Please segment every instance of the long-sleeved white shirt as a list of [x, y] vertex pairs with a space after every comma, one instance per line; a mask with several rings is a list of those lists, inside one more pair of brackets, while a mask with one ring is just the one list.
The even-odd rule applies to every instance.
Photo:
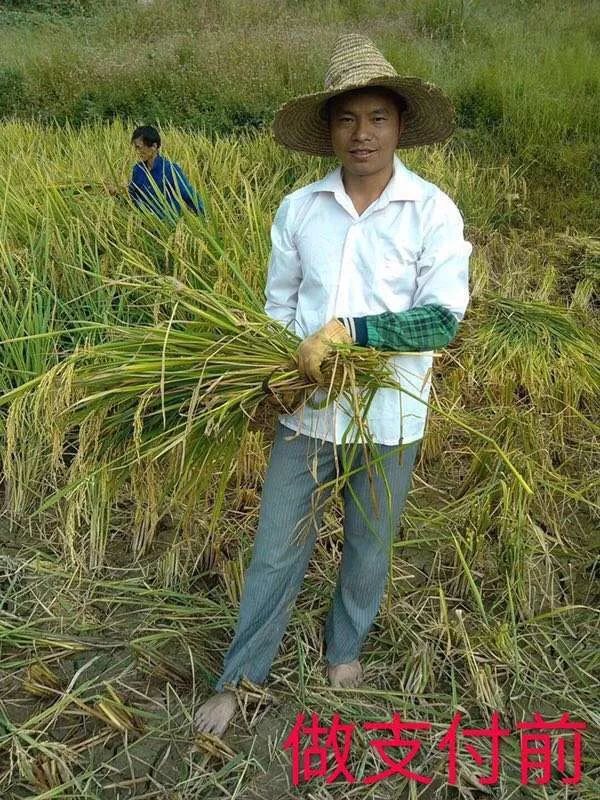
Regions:
[[[265, 313], [293, 329], [302, 339], [316, 331], [333, 317], [355, 317], [389, 311], [398, 312], [429, 304], [444, 306], [461, 321], [469, 301], [468, 262], [473, 247], [463, 237], [463, 218], [451, 199], [436, 186], [413, 173], [395, 155], [393, 175], [382, 194], [359, 216], [343, 185], [340, 166], [323, 178], [286, 196], [277, 211], [271, 231], [272, 249], [267, 273]], [[420, 401], [395, 388], [380, 388], [375, 394], [365, 419], [374, 442], [389, 445], [412, 442], [423, 437], [431, 382], [432, 352], [418, 352], [390, 357], [389, 365], [400, 385], [419, 397]], [[345, 441], [354, 441], [358, 436], [347, 402], [339, 398], [320, 410], [305, 405], [292, 415], [280, 415], [281, 423], [303, 434], [340, 444], [346, 430]], [[319, 390], [315, 402], [327, 395]]]

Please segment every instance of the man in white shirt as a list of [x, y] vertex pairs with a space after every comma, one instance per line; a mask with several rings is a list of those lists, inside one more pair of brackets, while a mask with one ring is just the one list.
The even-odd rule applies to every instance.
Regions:
[[[307, 153], [337, 156], [341, 165], [326, 177], [287, 196], [278, 209], [272, 228], [272, 248], [266, 287], [266, 312], [303, 338], [297, 353], [298, 369], [317, 383], [324, 383], [320, 365], [340, 341], [404, 354], [390, 356], [389, 364], [402, 389], [378, 388], [365, 416], [371, 438], [381, 457], [381, 468], [374, 476], [365, 468], [363, 449], [357, 447], [350, 465], [355, 470], [344, 486], [344, 546], [339, 578], [325, 626], [329, 682], [334, 686], [355, 687], [363, 680], [359, 652], [379, 608], [388, 573], [390, 553], [410, 485], [412, 469], [425, 425], [433, 351], [451, 342], [468, 303], [468, 261], [472, 246], [464, 240], [462, 217], [454, 204], [440, 189], [409, 171], [395, 155], [396, 148], [444, 140], [453, 131], [452, 107], [440, 90], [416, 78], [401, 78], [369, 40], [350, 34], [339, 39], [331, 58], [324, 91], [290, 101], [279, 110], [273, 125], [275, 137], [284, 145]], [[199, 708], [195, 721], [199, 731], [222, 735], [236, 710], [234, 688], [242, 676], [263, 684], [282, 638], [313, 549], [329, 488], [348, 453], [347, 443], [360, 439], [351, 409], [340, 399], [328, 403], [306, 404], [293, 413], [280, 416], [263, 491], [258, 530], [240, 604], [238, 625], [214, 695]], [[326, 390], [318, 390], [317, 402], [327, 397]]]

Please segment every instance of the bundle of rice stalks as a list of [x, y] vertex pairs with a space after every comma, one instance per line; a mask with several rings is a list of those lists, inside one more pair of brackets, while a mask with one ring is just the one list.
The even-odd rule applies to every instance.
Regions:
[[[106, 331], [106, 342], [77, 350], [45, 374], [4, 395], [2, 404], [11, 404], [6, 426], [7, 446], [5, 469], [11, 488], [10, 504], [15, 513], [28, 511], [40, 498], [52, 493], [54, 501], [66, 493], [73, 500], [70, 522], [74, 528], [85, 517], [98, 528], [106, 528], [108, 519], [91, 517], [110, 507], [127, 480], [137, 504], [139, 528], [144, 532], [138, 550], [143, 551], [158, 523], [158, 510], [166, 497], [182, 500], [215, 483], [233, 458], [250, 419], [268, 396], [280, 399], [282, 409], [289, 408], [287, 398], [305, 399], [316, 388], [299, 375], [292, 358], [300, 340], [292, 333], [268, 318], [256, 304], [244, 306], [212, 291], [197, 291], [165, 278], [155, 278], [155, 292], [174, 305], [170, 321], [165, 326], [114, 326]], [[384, 355], [372, 350], [342, 347], [329, 366], [329, 396], [343, 392], [350, 395], [360, 417], [357, 386], [368, 392], [381, 385], [392, 385]], [[176, 318], [178, 311], [194, 320]]]
[[598, 347], [598, 331], [593, 322], [588, 323], [569, 308], [538, 301], [530, 301], [490, 295], [479, 309], [480, 323], [472, 335], [465, 338], [463, 351], [468, 372], [477, 376], [477, 383], [484, 393], [493, 398], [494, 404], [511, 405], [515, 400], [526, 405], [534, 404], [540, 411], [556, 413], [566, 408], [577, 409], [581, 403], [589, 404], [596, 397], [600, 381], [600, 351]]
[[[0, 404], [11, 404], [6, 425], [7, 450], [4, 467], [11, 487], [11, 510], [24, 513], [46, 496], [42, 510], [67, 497], [64, 526], [67, 536], [73, 539], [84, 521], [89, 525], [91, 541], [90, 558], [92, 565], [101, 561], [113, 506], [126, 487], [135, 502], [135, 552], [144, 552], [151, 542], [162, 515], [175, 503], [185, 504], [226, 483], [250, 420], [268, 396], [278, 399], [281, 408], [291, 410], [299, 402], [314, 403], [316, 387], [298, 373], [293, 357], [300, 341], [296, 335], [265, 315], [249, 287], [236, 286], [242, 300], [235, 300], [208, 289], [197, 290], [165, 277], [154, 275], [152, 281], [128, 281], [173, 305], [167, 323], [153, 326], [112, 326], [106, 330], [107, 342], [78, 349], [45, 374], [4, 395]], [[323, 367], [328, 383], [325, 402], [339, 395], [346, 400], [364, 448], [369, 448], [370, 436], [365, 418], [372, 394], [381, 386], [401, 388], [387, 368], [389, 354], [350, 345], [338, 345]]]

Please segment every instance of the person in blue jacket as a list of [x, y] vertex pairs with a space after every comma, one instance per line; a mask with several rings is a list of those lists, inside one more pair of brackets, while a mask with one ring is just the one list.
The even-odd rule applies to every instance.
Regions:
[[131, 142], [140, 161], [133, 166], [132, 176], [128, 188], [130, 198], [138, 208], [150, 211], [162, 220], [176, 220], [181, 214], [184, 206], [197, 215], [204, 215], [204, 206], [198, 193], [190, 183], [182, 168], [177, 164], [170, 161], [160, 154], [161, 138], [157, 129], [151, 126], [140, 126], [133, 131]]

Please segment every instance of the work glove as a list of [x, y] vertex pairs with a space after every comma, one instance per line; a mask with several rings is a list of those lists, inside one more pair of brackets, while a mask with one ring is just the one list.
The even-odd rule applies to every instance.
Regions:
[[320, 329], [302, 341], [296, 353], [299, 373], [317, 383], [325, 383], [320, 368], [324, 359], [333, 349], [332, 344], [337, 343], [346, 343], [351, 344], [353, 340], [346, 328], [340, 321], [334, 318], [329, 321]]

